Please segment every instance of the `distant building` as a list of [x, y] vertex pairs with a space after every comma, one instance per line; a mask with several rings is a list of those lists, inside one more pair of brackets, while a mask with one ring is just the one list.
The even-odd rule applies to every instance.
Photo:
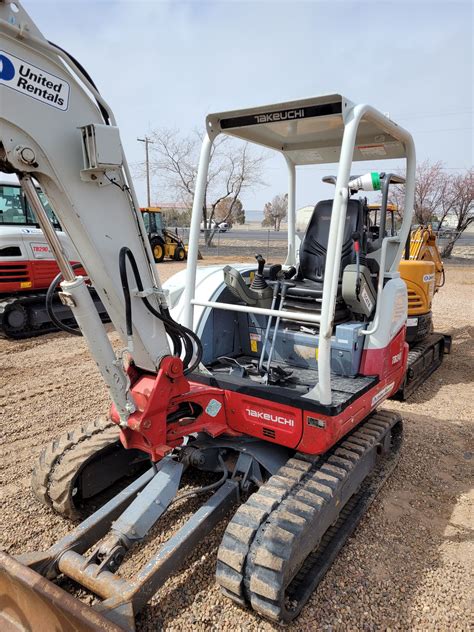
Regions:
[[444, 219], [442, 226], [442, 228], [456, 228], [458, 220], [457, 216], [453, 213], [448, 213], [446, 217]]
[[189, 210], [193, 205], [175, 202], [165, 202], [161, 203], [156, 201], [152, 206], [158, 207], [164, 211], [173, 211], [184, 212]]

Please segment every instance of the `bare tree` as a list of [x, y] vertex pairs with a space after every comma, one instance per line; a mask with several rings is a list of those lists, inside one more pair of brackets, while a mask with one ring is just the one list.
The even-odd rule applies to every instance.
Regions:
[[[417, 166], [414, 207], [414, 222], [423, 226], [435, 221], [439, 232], [449, 218], [456, 217], [456, 226], [450, 234], [448, 241], [441, 254], [445, 259], [450, 257], [455, 243], [463, 232], [474, 220], [473, 181], [473, 169], [468, 170], [465, 174], [451, 175], [444, 170], [443, 163], [439, 162], [432, 165], [427, 160]], [[390, 201], [397, 206], [399, 216], [402, 217], [405, 204], [405, 190], [403, 185], [391, 187]]]
[[[442, 252], [442, 258], [448, 258], [451, 256], [455, 243], [470, 224], [474, 222], [474, 171], [472, 168], [466, 173], [451, 177], [450, 182], [450, 188], [451, 212], [456, 218], [456, 226]], [[441, 217], [440, 219], [440, 227], [441, 225]]]
[[[442, 205], [446, 203], [446, 193], [448, 186], [448, 179], [443, 169], [443, 163], [437, 162], [432, 165], [426, 160], [418, 165], [417, 164], [416, 175], [414, 210], [414, 215], [413, 219], [414, 223], [425, 225], [430, 222], [440, 209]], [[396, 205], [398, 209], [398, 214], [402, 217], [405, 204], [405, 187], [402, 185], [391, 187], [390, 201]]]
[[232, 199], [226, 198], [220, 202], [216, 207], [216, 210], [214, 218], [217, 223], [226, 222], [233, 226], [234, 223], [241, 224], [245, 224], [245, 210], [243, 209], [243, 205], [240, 199]]
[[[238, 208], [240, 195], [245, 191], [264, 184], [262, 180], [262, 169], [266, 156], [254, 154], [248, 144], [236, 143], [226, 136], [217, 137], [212, 148], [202, 212], [206, 244], [210, 246], [217, 228], [214, 221], [217, 207], [225, 200], [227, 213], [219, 221], [227, 221]], [[150, 162], [152, 172], [157, 174], [161, 186], [174, 194], [178, 201], [191, 208], [195, 192], [201, 139], [199, 132], [185, 135], [176, 130], [166, 129], [159, 129], [150, 134], [154, 143], [151, 148], [152, 158]]]
[[275, 231], [279, 231], [281, 223], [287, 216], [288, 204], [288, 194], [279, 194], [274, 197], [272, 201], [265, 204], [264, 211], [264, 218], [262, 222], [262, 226], [271, 226]]

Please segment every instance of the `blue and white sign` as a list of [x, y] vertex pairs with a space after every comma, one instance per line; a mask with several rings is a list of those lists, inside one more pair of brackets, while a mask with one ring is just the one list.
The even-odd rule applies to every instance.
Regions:
[[0, 85], [4, 86], [31, 97], [48, 105], [63, 111], [67, 110], [69, 99], [70, 87], [68, 83], [62, 79], [23, 60], [7, 52], [0, 51]]

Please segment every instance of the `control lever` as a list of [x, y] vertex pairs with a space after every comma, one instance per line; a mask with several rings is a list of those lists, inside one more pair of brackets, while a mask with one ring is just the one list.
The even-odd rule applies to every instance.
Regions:
[[[262, 374], [263, 365], [265, 353], [268, 341], [271, 325], [273, 317], [269, 316], [266, 329], [264, 340], [258, 364], [258, 370], [259, 374]], [[273, 294], [272, 298], [271, 309], [274, 310], [278, 296], [279, 291], [280, 287], [280, 283], [278, 280], [271, 283], [273, 286]]]
[[257, 254], [255, 257], [257, 261], [258, 265], [257, 271], [254, 277], [250, 286], [250, 289], [257, 290], [261, 291], [268, 287], [268, 285], [264, 277], [264, 269], [266, 261], [261, 254]]
[[[272, 342], [269, 354], [267, 361], [267, 376], [270, 371], [270, 367], [273, 355], [278, 331], [281, 319], [281, 316], [279, 315], [276, 320], [276, 321], [273, 333]], [[294, 286], [295, 283], [287, 281], [282, 281], [280, 285], [281, 289], [281, 295], [279, 307], [280, 311], [283, 307], [286, 295], [289, 288]]]

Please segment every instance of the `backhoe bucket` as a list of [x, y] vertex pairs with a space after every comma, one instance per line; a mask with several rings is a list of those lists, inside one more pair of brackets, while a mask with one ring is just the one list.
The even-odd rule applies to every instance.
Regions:
[[53, 583], [26, 566], [22, 565], [12, 557], [0, 551], [0, 631], [9, 632], [124, 632], [121, 628], [106, 619], [91, 608], [73, 597]]

